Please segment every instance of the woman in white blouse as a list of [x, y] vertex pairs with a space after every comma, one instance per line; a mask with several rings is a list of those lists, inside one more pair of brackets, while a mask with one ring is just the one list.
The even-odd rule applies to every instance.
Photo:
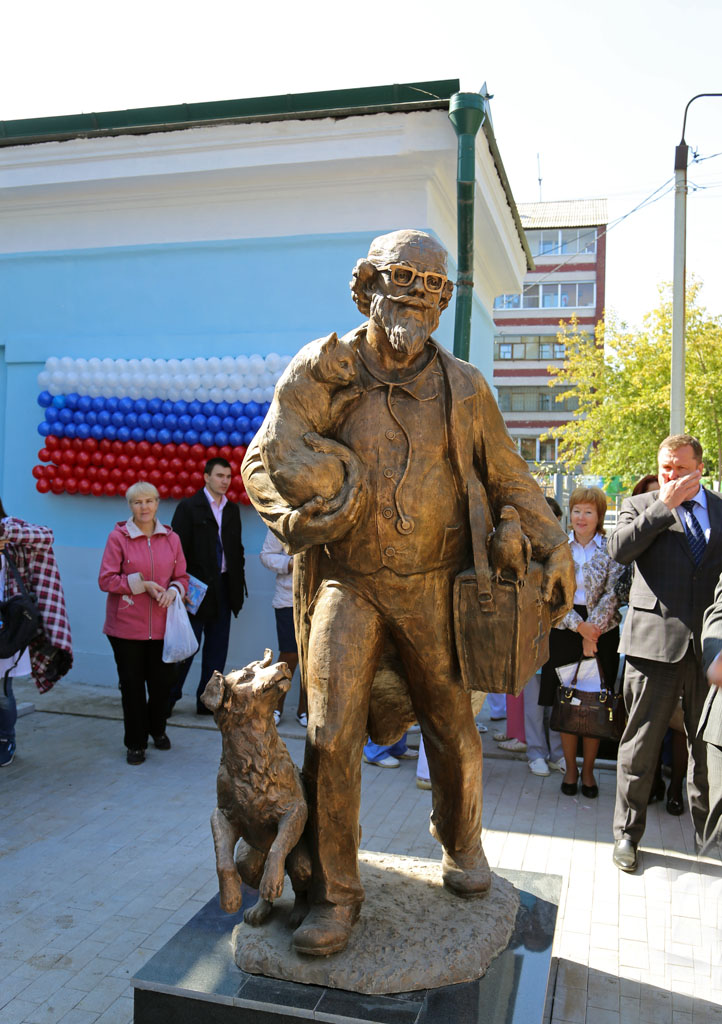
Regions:
[[[577, 661], [582, 657], [597, 657], [604, 687], [613, 690], [619, 663], [618, 647], [620, 614], [615, 585], [624, 568], [607, 554], [604, 533], [604, 519], [607, 507], [606, 495], [597, 487], [581, 487], [574, 490], [569, 500], [571, 530], [569, 540], [576, 571], [576, 589], [573, 608], [550, 634], [550, 658], [542, 671], [539, 704], [552, 705], [557, 692], [559, 680], [555, 670], [559, 666]], [[576, 795], [578, 782], [576, 759], [578, 735], [560, 732], [567, 770], [560, 790], [566, 795]], [[594, 773], [594, 765], [599, 746], [599, 739], [583, 737], [582, 795], [594, 799], [598, 794]], [[583, 684], [579, 684], [579, 689], [588, 688]]]

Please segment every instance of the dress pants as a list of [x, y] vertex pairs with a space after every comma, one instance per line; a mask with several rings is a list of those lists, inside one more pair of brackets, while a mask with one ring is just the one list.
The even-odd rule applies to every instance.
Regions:
[[348, 905], [364, 900], [357, 862], [362, 749], [364, 744], [371, 686], [387, 636], [391, 636], [405, 669], [412, 705], [424, 739], [432, 788], [431, 832], [451, 853], [479, 850], [482, 803], [481, 743], [473, 716], [469, 694], [463, 690], [455, 648], [452, 612], [452, 586], [456, 571], [440, 570], [403, 577], [383, 568], [368, 577], [345, 573], [322, 583], [313, 602], [308, 660], [309, 721], [303, 774], [308, 793], [310, 846], [313, 853], [312, 901]]
[[156, 737], [165, 733], [169, 692], [175, 673], [176, 666], [162, 662], [163, 640], [133, 640], [109, 636], [118, 672], [125, 728], [124, 742], [127, 749], [146, 750], [149, 735]]
[[709, 787], [709, 799], [710, 809], [704, 832], [702, 852], [705, 856], [716, 857], [722, 861], [722, 747], [708, 742], [706, 746]]
[[[201, 706], [200, 698], [209, 680], [215, 671], [224, 672], [229, 644], [231, 617], [227, 575], [222, 573], [219, 592], [218, 613], [214, 620], [202, 622], [197, 616], [189, 615], [189, 619], [197, 640], [202, 645], [200, 678], [196, 691], [196, 705]], [[184, 683], [195, 655], [180, 664], [177, 668], [177, 674], [170, 695], [171, 708], [181, 697]]]
[[701, 666], [690, 643], [684, 656], [679, 662], [669, 663], [626, 656], [624, 683], [624, 699], [628, 720], [619, 746], [617, 764], [617, 787], [613, 829], [615, 840], [626, 838], [638, 844], [645, 830], [648, 799], [651, 791], [661, 744], [681, 694], [685, 728], [688, 740], [689, 757], [687, 785], [690, 808], [697, 838], [701, 842], [708, 813], [708, 796], [706, 744], [696, 735], [708, 688]]

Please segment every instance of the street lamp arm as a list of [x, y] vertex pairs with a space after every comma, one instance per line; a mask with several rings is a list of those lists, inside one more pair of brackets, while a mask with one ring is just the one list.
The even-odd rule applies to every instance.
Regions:
[[684, 113], [683, 122], [682, 135], [680, 145], [685, 145], [685, 136], [687, 113], [691, 104], [696, 100], [700, 98], [709, 97], [719, 98], [722, 97], [722, 93], [702, 93], [696, 95], [690, 99], [686, 105]]

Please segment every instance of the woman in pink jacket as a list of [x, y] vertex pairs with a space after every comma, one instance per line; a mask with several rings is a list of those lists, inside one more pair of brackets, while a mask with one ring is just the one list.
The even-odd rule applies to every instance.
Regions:
[[185, 559], [178, 535], [157, 520], [159, 493], [152, 484], [140, 480], [125, 493], [132, 515], [127, 521], [117, 523], [108, 538], [102, 560], [99, 578], [100, 589], [108, 594], [104, 630], [112, 647], [118, 671], [123, 710], [128, 764], [137, 765], [144, 761], [149, 735], [159, 750], [168, 750], [172, 746], [165, 732], [169, 692], [178, 666], [162, 662], [167, 609], [176, 597], [176, 590], [185, 595], [188, 583]]

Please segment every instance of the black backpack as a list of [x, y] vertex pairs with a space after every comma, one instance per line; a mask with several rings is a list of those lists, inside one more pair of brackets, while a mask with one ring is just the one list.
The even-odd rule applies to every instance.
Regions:
[[11, 571], [20, 591], [6, 600], [0, 600], [0, 658], [9, 658], [24, 650], [32, 639], [42, 631], [42, 617], [37, 605], [36, 596], [27, 591], [12, 559], [4, 552], [5, 563]]

